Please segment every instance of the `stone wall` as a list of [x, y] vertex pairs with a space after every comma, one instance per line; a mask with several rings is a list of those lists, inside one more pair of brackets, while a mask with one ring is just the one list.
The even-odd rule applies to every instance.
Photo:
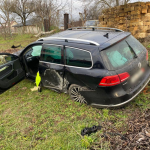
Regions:
[[150, 36], [150, 2], [137, 2], [135, 3], [130, 3], [126, 5], [123, 5], [115, 7], [108, 9], [103, 10], [103, 15], [99, 16], [99, 20], [100, 22], [99, 26], [102, 27], [111, 27], [120, 29], [131, 32], [136, 38], [144, 38], [148, 36]]

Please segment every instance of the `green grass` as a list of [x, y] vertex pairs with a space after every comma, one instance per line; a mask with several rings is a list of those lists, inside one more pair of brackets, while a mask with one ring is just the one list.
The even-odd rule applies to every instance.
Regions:
[[[103, 109], [98, 109], [82, 104], [82, 105], [76, 102], [73, 102], [68, 96], [68, 95], [63, 93], [59, 94], [51, 90], [43, 88], [43, 91], [40, 93], [36, 91], [35, 92], [31, 92], [30, 88], [32, 88], [36, 85], [34, 83], [25, 79], [1, 95], [0, 104], [0, 149], [40, 149], [45, 150], [49, 149], [60, 150], [73, 150], [84, 149], [90, 147], [92, 143], [97, 141], [101, 138], [99, 136], [102, 131], [98, 131], [98, 132], [88, 137], [84, 137], [84, 138], [80, 135], [81, 131], [84, 127], [90, 127], [94, 125], [102, 125], [108, 122], [113, 122], [112, 126], [116, 129], [121, 131], [123, 129], [124, 133], [126, 130], [126, 122], [129, 117], [134, 113], [137, 108], [140, 108], [142, 112], [146, 109], [150, 108], [150, 105], [148, 105], [148, 100], [145, 99], [150, 97], [150, 96], [146, 94], [145, 95], [141, 93], [134, 101], [124, 108], [115, 110]], [[109, 143], [105, 142], [102, 149], [108, 149]], [[143, 104], [138, 106], [137, 104]]]
[[[89, 149], [91, 146], [94, 147], [94, 143], [101, 143], [101, 150], [107, 150], [111, 147], [109, 141], [100, 142], [104, 139], [100, 136], [104, 134], [102, 133], [112, 129], [123, 134], [128, 130], [127, 121], [138, 111], [142, 112], [150, 108], [150, 102], [149, 104], [150, 96], [150, 85], [148, 85], [145, 91], [140, 94], [136, 99], [128, 104], [125, 108], [115, 109], [97, 109], [87, 105], [81, 104], [74, 102], [70, 99], [68, 95], [63, 93], [59, 94], [51, 90], [44, 88], [41, 93], [36, 91], [32, 93], [30, 89], [34, 87], [36, 84], [25, 79], [2, 94], [0, 96], [0, 149], [8, 150], [17, 149], [21, 150], [24, 149], [47, 150], [82, 150]], [[19, 35], [8, 41], [5, 41], [0, 37], [1, 50], [7, 49], [14, 44], [16, 45], [21, 43], [25, 46], [36, 39], [31, 35]], [[82, 137], [80, 133], [84, 127], [91, 127], [94, 125], [101, 125], [103, 128], [99, 131], [88, 136]]]
[[24, 80], [18, 84], [13, 87], [9, 90], [1, 95], [0, 108], [0, 147], [6, 149], [15, 149], [17, 148], [22, 149], [26, 148], [45, 149], [82, 149], [83, 141], [82, 137], [80, 135], [81, 130], [86, 126], [91, 126], [95, 124], [98, 125], [98, 124], [102, 118], [102, 114], [97, 109], [71, 101], [68, 96], [69, 95], [63, 94], [59, 94], [48, 89], [44, 89], [41, 93], [35, 92], [31, 92], [30, 88], [33, 88], [34, 85], [35, 84], [27, 80]]
[[[11, 49], [11, 46], [14, 45], [16, 46], [21, 44], [22, 48], [26, 47], [26, 46], [32, 42], [33, 42], [38, 39], [33, 36], [35, 35], [29, 34], [18, 34], [20, 35], [14, 34], [12, 38], [7, 38], [7, 40], [5, 40], [1, 35], [0, 38], [0, 52], [5, 52], [5, 50]], [[19, 49], [21, 49], [20, 46]]]

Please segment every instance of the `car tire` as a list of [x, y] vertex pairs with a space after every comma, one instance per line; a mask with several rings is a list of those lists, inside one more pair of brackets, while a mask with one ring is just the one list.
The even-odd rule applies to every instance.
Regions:
[[69, 95], [71, 99], [80, 103], [83, 103], [87, 104], [87, 102], [83, 96], [78, 92], [83, 90], [83, 87], [80, 86], [75, 84], [72, 84], [69, 88]]

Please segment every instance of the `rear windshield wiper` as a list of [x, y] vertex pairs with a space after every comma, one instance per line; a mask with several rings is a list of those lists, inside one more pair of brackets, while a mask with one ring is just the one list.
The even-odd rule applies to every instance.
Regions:
[[133, 49], [126, 40], [125, 40], [130, 49], [133, 51], [135, 58], [137, 58], [138, 57], [134, 50]]

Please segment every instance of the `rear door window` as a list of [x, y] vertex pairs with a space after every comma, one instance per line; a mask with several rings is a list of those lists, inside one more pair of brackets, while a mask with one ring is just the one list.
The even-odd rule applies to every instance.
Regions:
[[66, 65], [79, 67], [90, 68], [92, 65], [92, 61], [90, 52], [87, 51], [74, 48], [71, 48], [67, 47], [66, 50]]
[[62, 58], [61, 60], [62, 53], [61, 46], [49, 45], [44, 45], [41, 53], [41, 59], [39, 60], [52, 63], [62, 64]]
[[123, 41], [122, 41], [111, 47], [101, 52], [104, 62], [106, 66], [109, 70], [119, 69], [119, 68], [123, 67], [135, 58], [135, 54], [133, 50], [131, 48], [124, 39]]

